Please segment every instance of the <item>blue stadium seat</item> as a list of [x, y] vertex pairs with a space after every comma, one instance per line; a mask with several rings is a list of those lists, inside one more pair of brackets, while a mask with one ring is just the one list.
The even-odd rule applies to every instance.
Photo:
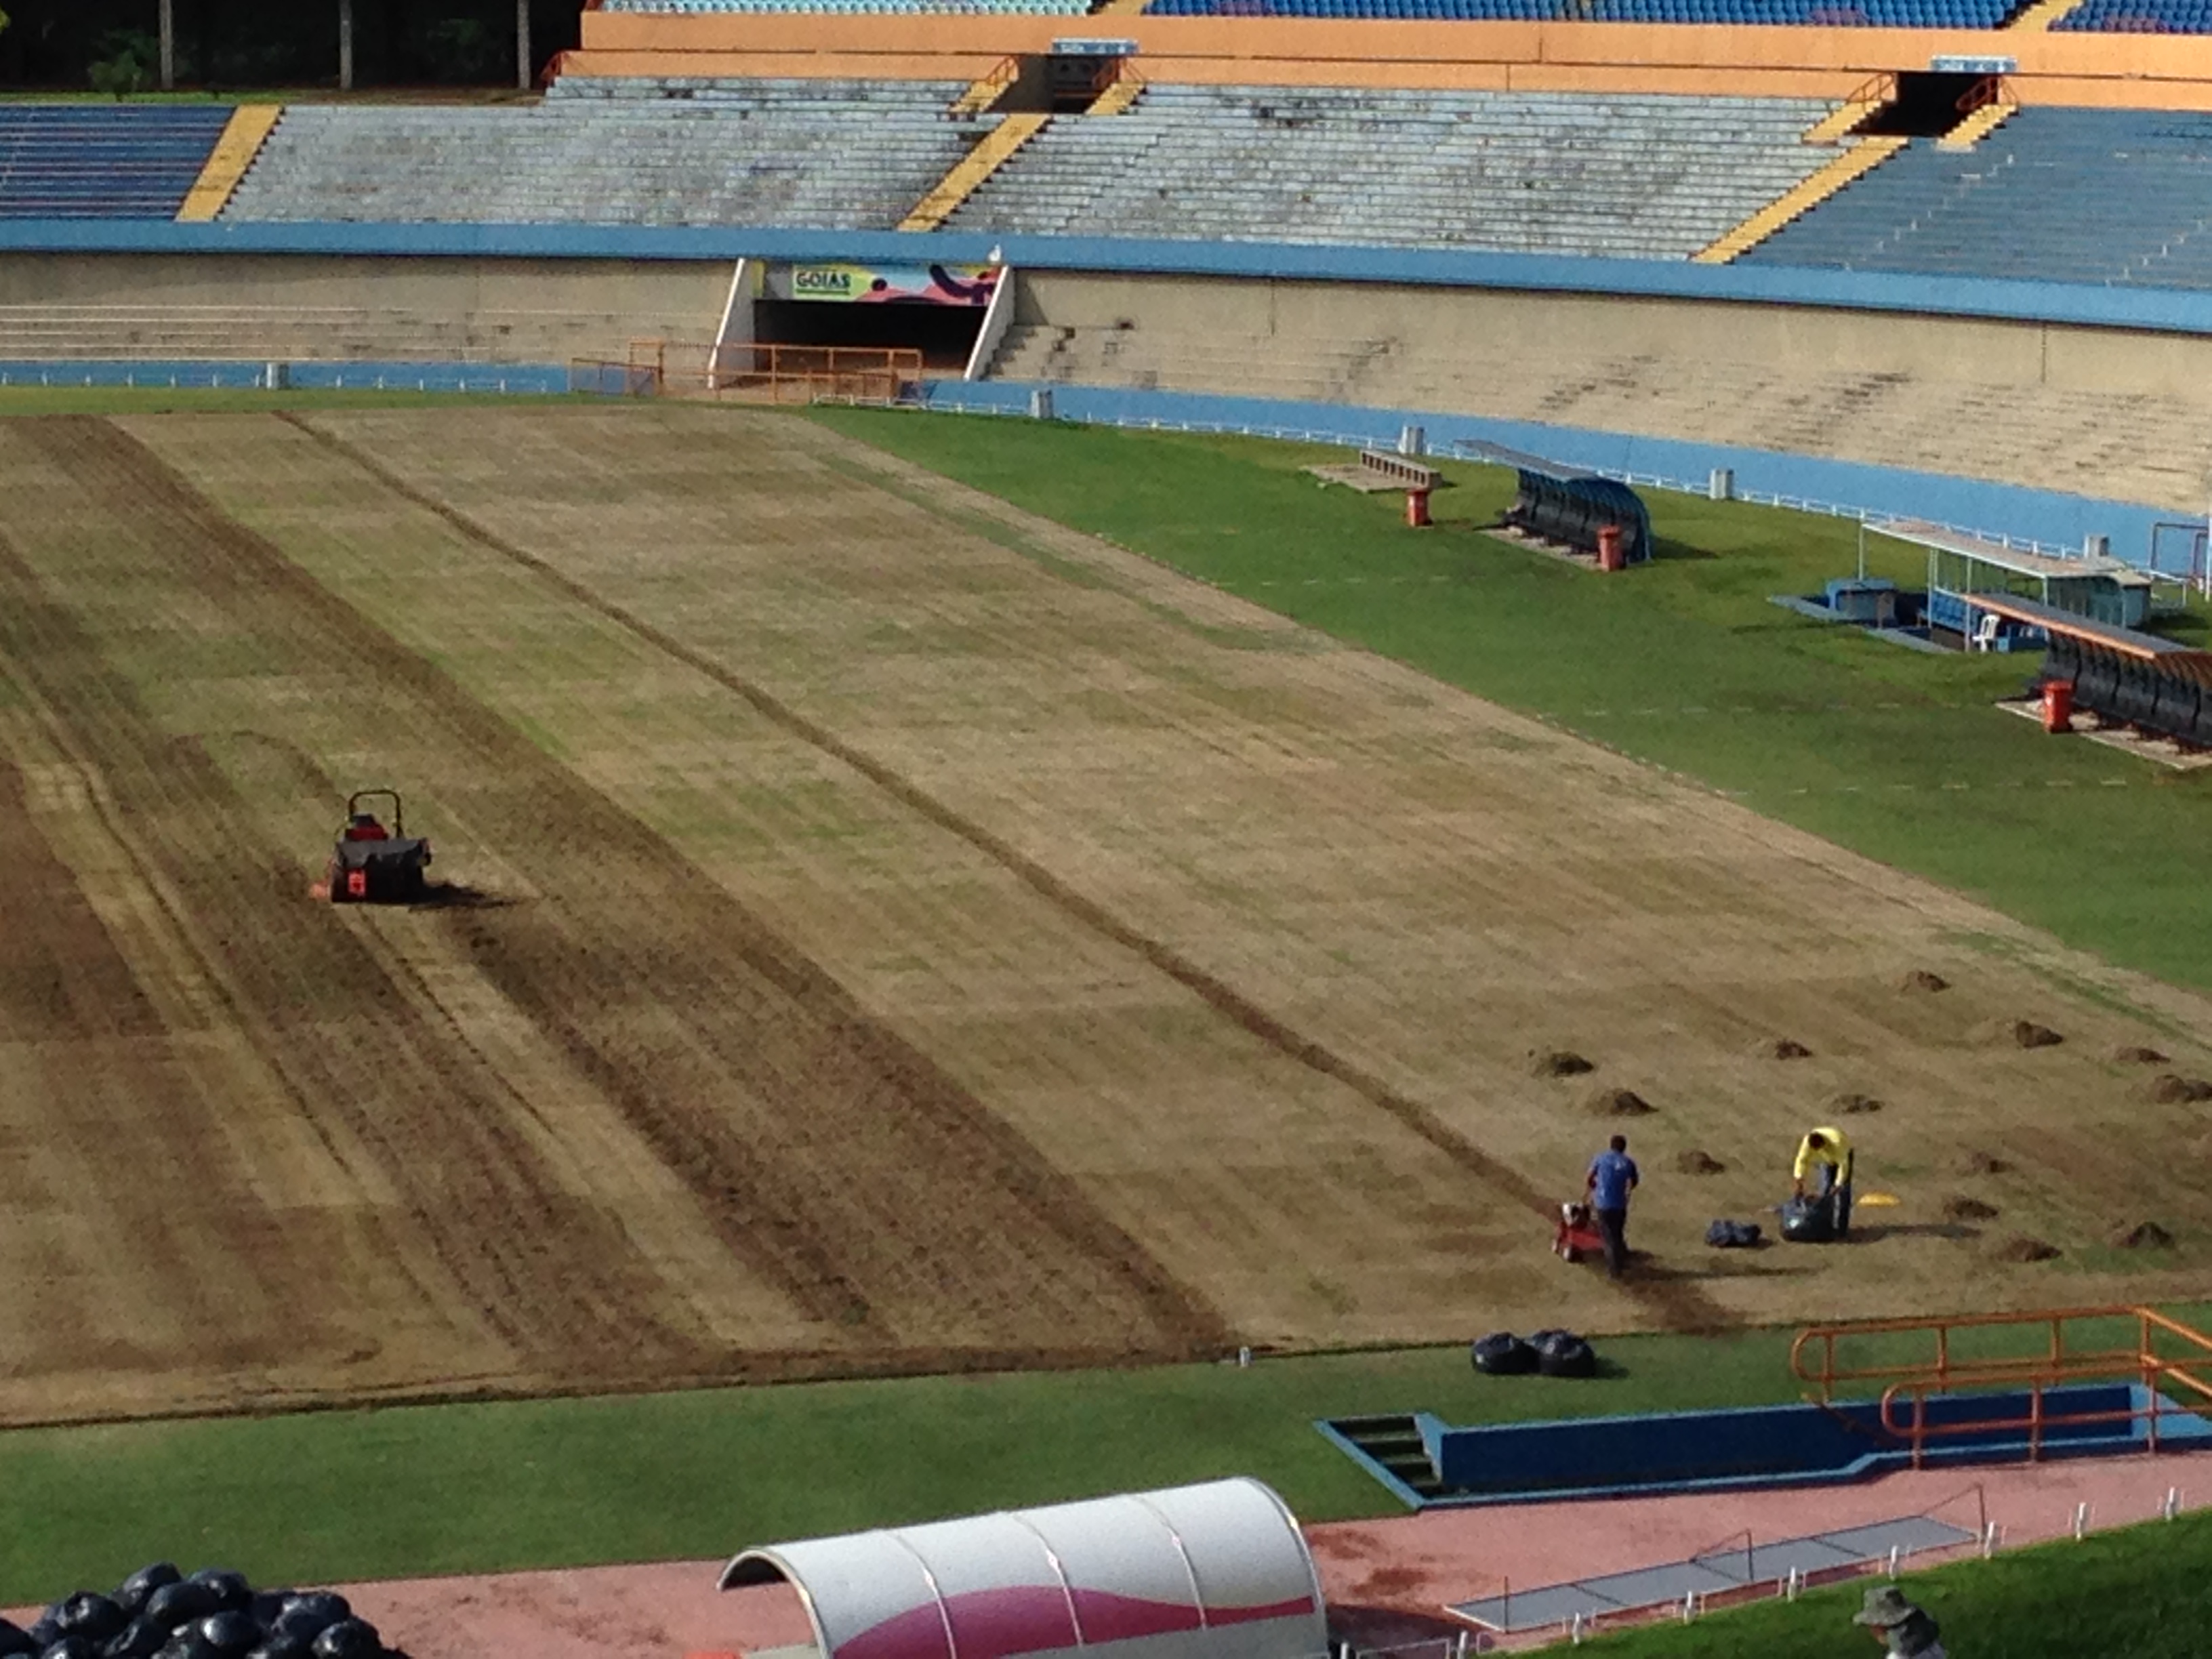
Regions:
[[30, 104], [0, 105], [0, 218], [174, 218], [233, 112], [228, 106], [51, 105]]

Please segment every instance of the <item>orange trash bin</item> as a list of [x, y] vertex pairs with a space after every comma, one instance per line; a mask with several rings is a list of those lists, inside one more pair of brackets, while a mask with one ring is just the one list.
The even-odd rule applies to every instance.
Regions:
[[1598, 562], [1601, 571], [1617, 572], [1625, 568], [1625, 555], [1622, 530], [1617, 525], [1601, 526], [1597, 532]]
[[1428, 527], [1431, 524], [1429, 500], [1430, 492], [1426, 489], [1408, 489], [1406, 499], [1406, 523], [1408, 527]]
[[2042, 725], [2047, 733], [2062, 733], [2070, 732], [2074, 687], [2070, 683], [2061, 681], [2046, 681], [2041, 686], [2041, 706]]

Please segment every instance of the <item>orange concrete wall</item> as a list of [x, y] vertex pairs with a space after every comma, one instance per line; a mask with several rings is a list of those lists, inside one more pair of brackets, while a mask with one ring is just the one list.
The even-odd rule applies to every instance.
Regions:
[[886, 78], [972, 78], [1006, 55], [1045, 51], [1055, 36], [1133, 38], [1146, 78], [1165, 82], [1357, 85], [1534, 90], [1626, 90], [1838, 97], [1881, 70], [1924, 69], [1935, 55], [2011, 56], [2021, 66], [2011, 84], [2022, 102], [2203, 109], [2212, 106], [2212, 38], [1959, 31], [1565, 23], [1347, 21], [1328, 20], [1103, 16], [734, 14], [683, 15], [585, 12], [582, 50], [569, 56], [563, 72], [588, 74], [863, 76]]

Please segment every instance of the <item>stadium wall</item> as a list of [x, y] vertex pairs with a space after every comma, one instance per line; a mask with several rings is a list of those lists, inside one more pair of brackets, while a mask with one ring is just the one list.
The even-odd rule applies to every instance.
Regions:
[[623, 76], [866, 76], [893, 78], [975, 76], [1007, 55], [1047, 52], [1054, 39], [1074, 35], [1133, 40], [1143, 75], [1161, 82], [1437, 88], [1528, 91], [1607, 91], [1842, 98], [1875, 73], [1925, 70], [1937, 56], [2014, 59], [2008, 83], [2022, 103], [2187, 109], [2212, 109], [2212, 36], [1839, 27], [1378, 21], [1114, 15], [706, 13], [678, 15], [593, 10], [583, 14], [582, 49], [563, 55], [561, 73]]
[[[418, 319], [424, 346], [452, 344], [479, 361], [536, 362], [590, 356], [623, 356], [631, 338], [711, 338], [727, 297], [731, 267], [726, 262], [357, 255], [52, 252], [0, 251], [0, 306], [69, 311], [91, 344], [104, 326], [123, 331], [150, 313], [200, 313], [203, 327], [222, 321], [246, 356], [284, 354], [287, 320], [307, 312], [357, 311], [398, 319], [399, 338], [382, 337], [370, 350], [406, 348], [406, 319]], [[10, 319], [0, 317], [0, 356], [9, 355]]]
[[1292, 348], [1310, 342], [1394, 340], [1406, 365], [1473, 337], [1504, 342], [1532, 381], [1554, 379], [1564, 366], [1601, 357], [1659, 359], [1683, 378], [1733, 378], [1746, 372], [1780, 377], [1835, 370], [2003, 387], [2172, 397], [2212, 410], [2212, 337], [2078, 326], [2036, 320], [1868, 312], [1846, 308], [1613, 295], [1024, 270], [1018, 295], [1017, 325], [1149, 331], [1199, 337], [1259, 337]]

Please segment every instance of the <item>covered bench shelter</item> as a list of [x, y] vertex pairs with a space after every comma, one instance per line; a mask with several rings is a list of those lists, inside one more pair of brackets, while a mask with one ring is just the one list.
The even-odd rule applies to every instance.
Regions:
[[1329, 1647], [1321, 1583], [1297, 1522], [1274, 1492], [1255, 1480], [1235, 1479], [1155, 1492], [750, 1548], [732, 1559], [720, 1580], [722, 1589], [787, 1580], [802, 1596], [821, 1659], [1003, 1659], [1112, 1645], [1112, 1659], [1322, 1659]]
[[2046, 611], [2124, 629], [2135, 628], [2148, 617], [2152, 580], [2149, 574], [2109, 556], [2063, 557], [2028, 550], [1924, 521], [1898, 520], [1868, 523], [1866, 532], [1923, 548], [1929, 562], [1925, 619], [1930, 626], [1956, 633], [1971, 646], [1986, 647], [2009, 640], [2004, 623], [2040, 632], [2040, 624], [2026, 623], [2000, 609], [1993, 601], [2007, 599], [2030, 600]]
[[1978, 594], [1976, 607], [2044, 635], [2046, 652], [2039, 679], [2071, 686], [2073, 705], [2109, 721], [2173, 738], [2193, 747], [2212, 748], [2212, 654], [2153, 635], [2098, 622], [2027, 599]]
[[1583, 554], [1595, 556], [1601, 526], [1617, 526], [1620, 532], [1623, 562], [1634, 565], [1651, 557], [1650, 520], [1645, 505], [1628, 485], [1536, 456], [1481, 441], [1462, 441], [1455, 447], [1470, 458], [1488, 464], [1513, 467], [1517, 472], [1516, 498], [1506, 521], [1543, 540], [1560, 543]]

